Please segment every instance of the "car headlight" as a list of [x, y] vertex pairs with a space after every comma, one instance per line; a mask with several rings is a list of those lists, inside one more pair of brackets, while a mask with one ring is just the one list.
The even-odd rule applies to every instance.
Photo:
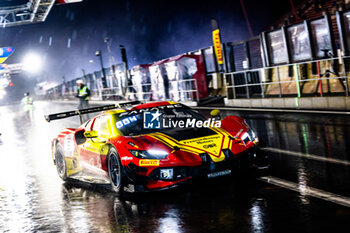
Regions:
[[137, 158], [144, 159], [163, 159], [167, 157], [168, 156], [168, 152], [160, 150], [129, 150], [131, 154]]

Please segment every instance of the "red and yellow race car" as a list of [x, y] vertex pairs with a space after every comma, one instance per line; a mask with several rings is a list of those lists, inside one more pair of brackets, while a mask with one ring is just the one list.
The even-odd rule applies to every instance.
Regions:
[[64, 180], [70, 178], [95, 183], [111, 184], [112, 189], [116, 192], [121, 192], [125, 189], [138, 192], [167, 189], [177, 186], [196, 177], [216, 177], [230, 174], [233, 169], [257, 166], [256, 162], [260, 159], [257, 151], [259, 140], [243, 118], [235, 116], [227, 116], [221, 121], [218, 110], [211, 111], [213, 118], [207, 119], [194, 110], [182, 104], [168, 101], [138, 104], [134, 102], [91, 108], [78, 111], [64, 112], [45, 116], [47, 121], [104, 110], [107, 110], [84, 123], [78, 128], [69, 128], [62, 130], [52, 142], [52, 157], [60, 177]]

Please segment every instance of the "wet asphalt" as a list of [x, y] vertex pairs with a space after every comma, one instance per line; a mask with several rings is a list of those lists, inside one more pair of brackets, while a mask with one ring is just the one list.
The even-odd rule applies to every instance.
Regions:
[[[62, 128], [79, 126], [77, 117], [48, 123], [43, 118], [44, 114], [75, 109], [75, 105], [44, 102], [35, 102], [35, 122], [31, 126], [24, 118], [20, 106], [0, 106], [0, 205], [0, 232], [229, 232], [350, 232], [350, 207], [346, 205], [350, 197], [350, 125], [348, 116], [315, 114], [289, 114], [234, 111], [221, 111], [222, 115], [238, 115], [244, 117], [260, 138], [270, 161], [270, 170], [268, 177], [295, 184], [298, 190], [293, 190], [257, 179], [249, 174], [236, 174], [206, 181], [192, 183], [172, 191], [152, 193], [118, 195], [112, 194], [106, 186], [92, 185], [79, 182], [65, 183], [60, 180], [51, 159], [50, 141]], [[311, 188], [317, 189], [318, 197], [307, 191]], [[208, 115], [209, 110], [200, 110], [203, 114]], [[324, 198], [325, 193], [330, 196], [332, 200]], [[332, 201], [338, 198], [343, 204]]]

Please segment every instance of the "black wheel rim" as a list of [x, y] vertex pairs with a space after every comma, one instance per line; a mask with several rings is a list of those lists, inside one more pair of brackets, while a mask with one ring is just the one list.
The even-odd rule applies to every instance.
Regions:
[[63, 155], [59, 152], [57, 152], [56, 157], [56, 164], [57, 170], [59, 174], [60, 177], [62, 178], [64, 176], [65, 170], [65, 162], [62, 160], [64, 160]]
[[111, 154], [109, 161], [109, 172], [110, 178], [114, 186], [119, 187], [120, 183], [120, 165], [118, 160], [115, 154]]

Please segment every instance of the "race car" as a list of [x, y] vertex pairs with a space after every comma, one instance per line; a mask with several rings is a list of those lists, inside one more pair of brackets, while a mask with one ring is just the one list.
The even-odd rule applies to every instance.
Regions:
[[44, 117], [48, 121], [105, 110], [81, 125], [79, 128], [67, 128], [61, 131], [52, 141], [52, 157], [59, 176], [64, 180], [73, 179], [94, 183], [110, 184], [113, 191], [119, 193], [125, 190], [140, 192], [169, 189], [180, 185], [196, 178], [210, 178], [228, 175], [234, 170], [244, 168], [267, 168], [263, 157], [257, 153], [258, 149], [259, 139], [244, 119], [236, 116], [227, 116], [221, 120], [217, 109], [211, 112], [212, 118], [207, 119], [195, 110], [183, 104], [169, 101], [144, 103], [132, 102], [53, 114]]

